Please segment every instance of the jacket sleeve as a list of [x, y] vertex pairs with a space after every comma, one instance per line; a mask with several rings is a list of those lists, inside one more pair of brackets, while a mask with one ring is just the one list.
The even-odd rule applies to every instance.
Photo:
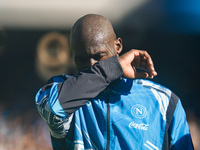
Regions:
[[186, 119], [186, 115], [181, 103], [180, 98], [179, 100], [176, 107], [171, 123], [169, 130], [171, 134], [171, 150], [183, 150], [181, 149], [189, 150], [194, 150], [189, 129], [189, 126]]
[[96, 97], [99, 93], [105, 89], [111, 82], [117, 79], [121, 76], [122, 76], [123, 72], [121, 67], [116, 56], [107, 59], [99, 62], [80, 73], [76, 76], [71, 76], [60, 85], [60, 89], [58, 98], [60, 103], [62, 107], [68, 115], [72, 113], [85, 104], [88, 100], [88, 99]]

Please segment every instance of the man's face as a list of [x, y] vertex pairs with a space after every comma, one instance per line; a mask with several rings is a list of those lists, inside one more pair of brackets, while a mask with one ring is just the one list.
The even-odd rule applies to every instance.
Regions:
[[117, 54], [116, 53], [114, 46], [114, 42], [112, 41], [107, 42], [109, 43], [96, 45], [90, 46], [92, 45], [88, 46], [87, 45], [83, 46], [80, 45], [73, 48], [74, 56], [75, 63], [78, 70], [79, 71], [81, 71], [92, 65], [94, 65], [96, 62], [104, 60]]

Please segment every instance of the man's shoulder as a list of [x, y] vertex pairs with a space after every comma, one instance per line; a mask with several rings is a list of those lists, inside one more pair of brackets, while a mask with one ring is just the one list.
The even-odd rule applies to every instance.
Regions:
[[163, 93], [170, 97], [171, 97], [172, 91], [168, 88], [158, 83], [145, 79], [137, 79], [136, 78], [135, 83], [143, 86], [143, 87], [155, 90], [155, 91]]
[[60, 75], [54, 76], [48, 80], [46, 84], [52, 83], [55, 82], [61, 82], [65, 80], [69, 77], [69, 75], [61, 74]]
[[60, 74], [62, 75], [54, 76], [47, 81], [45, 85], [41, 88], [41, 91], [44, 91], [52, 87], [52, 85], [56, 83], [57, 84], [65, 81], [69, 76], [64, 74]]

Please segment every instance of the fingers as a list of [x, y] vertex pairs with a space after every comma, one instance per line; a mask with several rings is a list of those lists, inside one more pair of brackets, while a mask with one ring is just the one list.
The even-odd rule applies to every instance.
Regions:
[[137, 68], [141, 68], [146, 70], [147, 71], [149, 72], [147, 73], [141, 73], [138, 75], [139, 77], [142, 76], [142, 78], [152, 78], [157, 75], [157, 71], [156, 73], [153, 63], [153, 62], [150, 56], [146, 51], [138, 50], [134, 50], [135, 59], [134, 59], [132, 64]]
[[[140, 78], [152, 78], [157, 75], [157, 73], [154, 68], [153, 62], [149, 54], [145, 51], [132, 49], [124, 54], [118, 58], [124, 72], [123, 76], [127, 78], [133, 78], [131, 79]], [[138, 68], [143, 71], [139, 71], [138, 73]]]

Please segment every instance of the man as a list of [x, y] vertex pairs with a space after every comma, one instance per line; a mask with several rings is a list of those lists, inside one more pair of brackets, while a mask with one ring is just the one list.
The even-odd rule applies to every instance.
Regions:
[[[189, 130], [184, 111], [179, 98], [168, 89], [160, 85], [146, 80], [136, 78], [152, 78], [157, 75], [150, 57], [147, 52], [138, 50], [132, 50], [119, 57], [119, 55], [122, 50], [122, 39], [116, 37], [111, 23], [103, 16], [93, 14], [89, 14], [79, 19], [74, 25], [71, 31], [70, 40], [70, 45], [74, 54], [74, 58], [79, 74], [72, 76], [61, 75], [50, 79], [38, 92], [36, 96], [36, 105], [40, 114], [47, 123], [51, 136], [53, 148], [58, 150], [73, 149], [106, 149], [115, 150], [122, 149], [126, 150], [153, 149], [193, 149]], [[140, 68], [146, 70], [145, 72], [137, 72], [136, 68]]]

